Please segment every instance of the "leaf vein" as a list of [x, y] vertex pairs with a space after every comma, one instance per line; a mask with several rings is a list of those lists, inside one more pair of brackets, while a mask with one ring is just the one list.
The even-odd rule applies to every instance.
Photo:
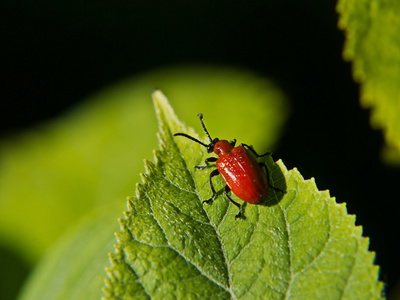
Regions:
[[304, 272], [312, 266], [324, 252], [324, 251], [330, 243], [332, 239], [331, 229], [332, 231], [331, 222], [331, 217], [329, 213], [329, 209], [328, 206], [325, 206], [326, 210], [328, 210], [327, 214], [328, 224], [329, 228], [327, 232], [328, 232], [328, 237], [325, 243], [324, 242], [324, 246], [318, 254], [316, 255], [315, 256], [312, 261], [311, 261], [305, 266], [300, 270], [296, 272], [295, 277], [303, 272]]
[[[147, 291], [145, 287], [140, 279], [140, 278], [137, 274], [133, 268], [125, 259], [125, 252], [124, 254], [123, 263], [127, 266], [131, 273], [133, 273], [136, 278], [136, 281], [139, 283], [143, 290], [146, 295], [151, 299], [151, 296]], [[125, 298], [121, 298], [119, 299], [123, 299]]]
[[[239, 259], [239, 257], [243, 252], [244, 250], [248, 248], [250, 244], [252, 239], [254, 236], [259, 219], [259, 213], [258, 213], [257, 214], [257, 221], [255, 221], [256, 226], [254, 227], [253, 228], [253, 229], [250, 236], [249, 236], [248, 240], [244, 246], [241, 249], [238, 253], [238, 254], [233, 257], [231, 261], [231, 264], [233, 264], [235, 260]], [[258, 209], [257, 211], [258, 212]]]
[[[152, 203], [150, 200], [150, 208], [152, 212], [152, 214], [155, 220], [162, 231], [170, 248], [171, 249], [180, 255], [185, 261], [189, 263], [199, 271], [201, 275], [205, 277], [209, 280], [216, 284], [218, 286], [222, 288], [229, 293], [229, 290], [227, 289], [219, 283], [205, 274], [203, 269], [190, 260], [185, 257], [185, 255], [173, 247], [170, 243], [164, 229], [154, 214], [154, 212], [152, 207]], [[205, 225], [214, 227], [215, 228], [212, 224], [203, 223], [199, 221], [192, 218], [194, 220], [200, 223]], [[180, 209], [173, 204], [169, 202], [167, 203], [169, 203], [178, 209], [184, 214]], [[146, 192], [146, 197], [148, 197], [147, 193]]]
[[290, 278], [288, 282], [288, 285], [287, 290], [285, 294], [285, 298], [288, 299], [290, 296], [290, 291], [294, 280], [293, 267], [293, 261], [292, 248], [291, 239], [290, 226], [288, 222], [286, 211], [282, 206], [280, 202], [278, 205], [282, 212], [284, 218], [286, 231], [287, 232], [288, 240], [288, 246], [289, 262], [289, 266]]
[[[345, 293], [345, 291], [349, 285], [349, 280], [351, 276], [352, 272], [353, 274], [355, 264], [356, 262], [356, 258], [355, 256], [352, 262], [351, 269], [346, 279], [346, 282], [341, 291], [340, 299], [343, 299], [343, 297]], [[359, 244], [357, 241], [357, 249], [356, 253], [358, 252], [359, 248]]]

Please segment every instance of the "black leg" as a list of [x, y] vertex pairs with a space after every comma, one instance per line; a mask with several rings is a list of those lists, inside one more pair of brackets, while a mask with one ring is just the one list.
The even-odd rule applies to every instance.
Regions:
[[285, 193], [284, 191], [271, 185], [270, 182], [269, 170], [268, 169], [265, 163], [263, 162], [258, 164], [260, 165], [260, 166], [265, 168], [265, 172], [266, 174], [269, 187], [275, 190], [275, 191], [279, 191], [280, 192]]
[[219, 159], [215, 157], [209, 157], [205, 159], [205, 161], [206, 165], [195, 166], [196, 169], [203, 169], [207, 167], [208, 167], [208, 163], [213, 162], [215, 162]]
[[[260, 166], [265, 168], [265, 172], [266, 174], [269, 187], [275, 190], [280, 192], [285, 193], [284, 191], [271, 185], [270, 182], [269, 170], [264, 162], [258, 164], [260, 165]], [[240, 144], [240, 145], [244, 146], [254, 154], [257, 158], [267, 156], [272, 154], [272, 152], [270, 151], [261, 155], [258, 154], [253, 148], [246, 144]]]
[[224, 193], [229, 200], [235, 205], [239, 208], [239, 212], [238, 213], [235, 217], [235, 219], [241, 218], [242, 214], [242, 210], [241, 205], [234, 201], [228, 194], [230, 192], [230, 188], [226, 185], [224, 189]]
[[213, 185], [212, 181], [212, 177], [219, 175], [219, 173], [218, 169], [216, 169], [210, 173], [209, 181], [211, 189], [213, 193], [212, 197], [210, 199], [206, 200], [205, 199], [202, 203], [204, 204], [205, 203], [209, 204], [214, 200], [216, 196], [216, 192]]
[[233, 139], [230, 143], [230, 145], [234, 147], [236, 143], [236, 139]]
[[266, 153], [259, 155], [253, 148], [246, 144], [242, 144], [244, 143], [240, 144], [240, 145], [245, 147], [253, 153], [257, 158], [267, 156], [272, 154], [272, 151], [270, 151]]

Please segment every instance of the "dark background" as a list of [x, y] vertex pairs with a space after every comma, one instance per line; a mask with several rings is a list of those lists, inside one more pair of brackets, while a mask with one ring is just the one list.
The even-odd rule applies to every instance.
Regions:
[[[282, 158], [288, 168], [297, 167], [305, 178], [315, 177], [319, 190], [329, 189], [338, 202], [347, 202], [348, 212], [357, 215], [356, 223], [364, 227], [364, 235], [371, 238], [370, 249], [377, 252], [376, 263], [381, 266], [381, 279], [388, 283], [387, 289], [389, 293], [399, 278], [398, 217], [397, 201], [399, 197], [393, 191], [400, 181], [400, 169], [385, 167], [378, 158], [384, 142], [382, 132], [372, 130], [369, 124], [370, 111], [359, 108], [359, 87], [352, 79], [350, 63], [343, 62], [341, 55], [344, 42], [344, 33], [338, 30], [334, 1], [326, 0], [292, 1], [282, 0], [234, 1], [205, 1], [189, 3], [185, 1], [72, 1], [7, 1], [0, 3], [0, 137], [8, 136], [45, 120], [59, 115], [93, 92], [126, 77], [157, 67], [179, 63], [205, 63], [226, 64], [250, 69], [277, 82], [292, 101], [292, 114], [274, 158]], [[26, 274], [27, 270], [21, 265], [21, 274]]]

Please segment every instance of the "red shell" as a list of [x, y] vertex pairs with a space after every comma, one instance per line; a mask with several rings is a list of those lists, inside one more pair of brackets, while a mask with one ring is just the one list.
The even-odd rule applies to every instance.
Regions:
[[250, 154], [244, 146], [233, 147], [227, 140], [221, 140], [216, 143], [214, 150], [215, 153], [219, 155], [216, 165], [220, 174], [228, 186], [235, 195], [242, 200], [252, 204], [259, 204], [267, 197], [268, 191], [268, 183], [266, 175], [255, 158]]

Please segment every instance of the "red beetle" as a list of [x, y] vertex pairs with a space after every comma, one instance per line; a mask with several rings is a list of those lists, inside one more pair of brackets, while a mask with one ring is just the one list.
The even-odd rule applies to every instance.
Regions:
[[[226, 184], [224, 192], [230, 201], [240, 209], [235, 219], [242, 217], [242, 210], [241, 205], [234, 201], [228, 194], [230, 190], [239, 198], [246, 202], [253, 204], [258, 204], [265, 200], [268, 194], [269, 187], [281, 192], [283, 191], [270, 185], [269, 180], [268, 170], [265, 163], [259, 163], [254, 157], [262, 157], [272, 154], [270, 152], [260, 155], [252, 148], [246, 144], [241, 144], [235, 148], [236, 140], [229, 142], [226, 140], [212, 139], [209, 134], [203, 122], [203, 114], [198, 114], [202, 126], [211, 143], [205, 144], [195, 138], [184, 133], [177, 133], [173, 136], [183, 136], [192, 140], [202, 145], [207, 148], [208, 153], [214, 152], [220, 158], [210, 157], [205, 160], [206, 165], [196, 166], [197, 169], [203, 169], [207, 167], [209, 162], [216, 162], [217, 169], [211, 172], [209, 180], [211, 189], [214, 195], [209, 199], [202, 202], [204, 203], [210, 203], [215, 199], [217, 194], [212, 183], [212, 177], [220, 174], [223, 178]], [[248, 150], [252, 152], [254, 156], [250, 154]], [[265, 167], [265, 172], [261, 169]]]

